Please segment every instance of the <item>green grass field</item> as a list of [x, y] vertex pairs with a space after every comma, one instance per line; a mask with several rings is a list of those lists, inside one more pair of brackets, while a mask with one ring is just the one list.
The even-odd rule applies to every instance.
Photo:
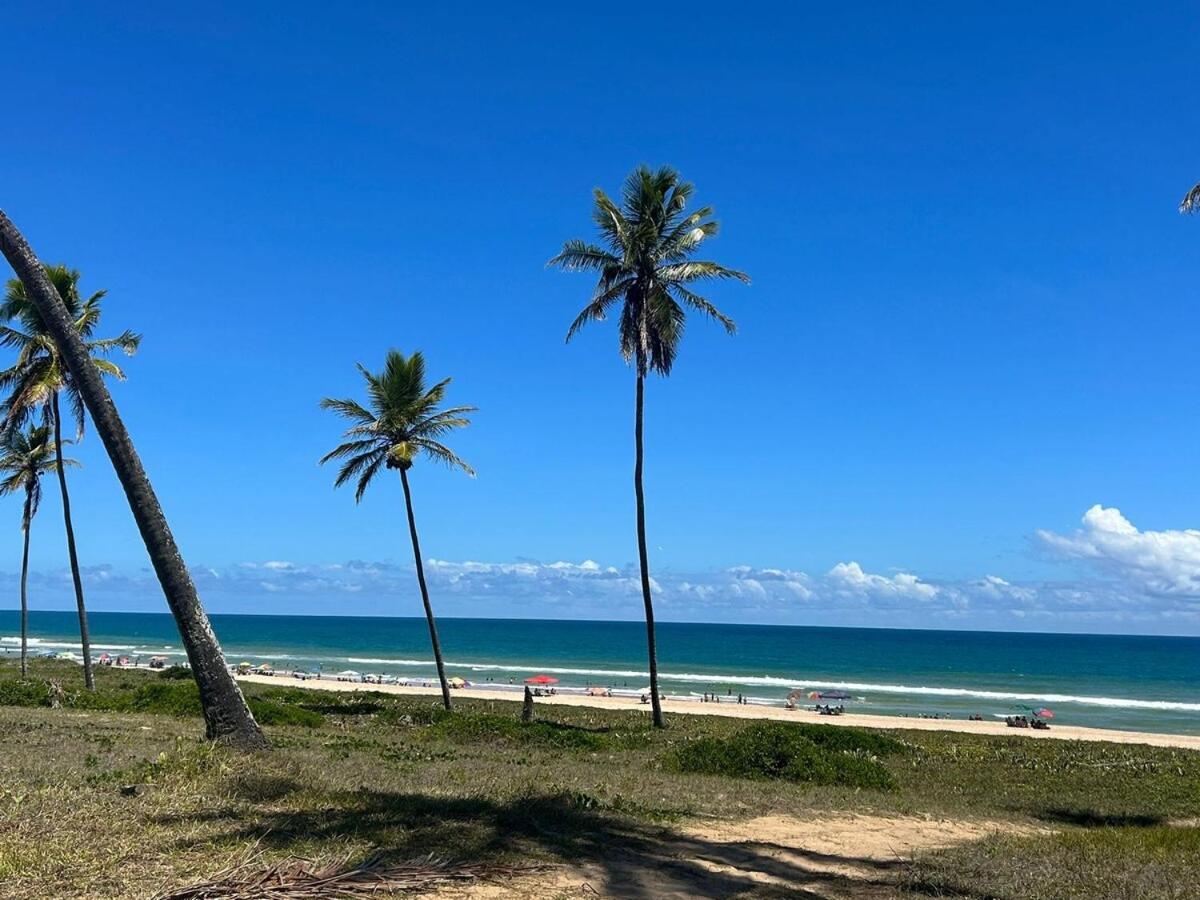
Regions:
[[[688, 825], [777, 814], [810, 819], [841, 812], [1013, 822], [1039, 834], [995, 835], [883, 870], [870, 886], [828, 886], [821, 896], [1090, 897], [1194, 897], [1200, 865], [1200, 754], [1185, 750], [909, 731], [879, 732], [818, 726], [760, 725], [720, 717], [674, 716], [667, 731], [654, 732], [641, 712], [539, 707], [540, 722], [522, 726], [512, 701], [464, 701], [451, 717], [441, 712], [434, 699], [322, 692], [248, 684], [246, 690], [276, 749], [267, 755], [243, 756], [204, 744], [193, 684], [185, 680], [100, 669], [98, 693], [86, 694], [74, 665], [38, 661], [29, 682], [21, 683], [11, 662], [0, 665], [0, 896], [139, 897], [218, 872], [256, 846], [268, 860], [293, 855], [325, 860], [379, 854], [394, 862], [420, 857], [608, 865], [680, 839]], [[695, 871], [692, 885], [712, 884], [714, 896], [815, 896], [798, 875], [789, 891]]]

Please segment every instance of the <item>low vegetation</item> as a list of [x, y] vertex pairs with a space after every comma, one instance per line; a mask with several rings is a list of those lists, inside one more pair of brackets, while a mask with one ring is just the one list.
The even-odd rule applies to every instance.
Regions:
[[668, 762], [680, 772], [762, 779], [781, 779], [796, 782], [889, 790], [895, 789], [896, 782], [879, 760], [879, 755], [898, 752], [904, 749], [900, 742], [860, 729], [796, 725], [774, 722], [765, 722], [746, 727], [727, 737], [698, 739], [685, 744], [671, 754]]
[[[286, 685], [246, 684], [246, 694], [276, 747], [270, 754], [240, 754], [197, 740], [195, 687], [173, 677], [100, 668], [94, 695], [85, 692], [77, 665], [36, 660], [25, 683], [14, 660], [0, 663], [0, 728], [6, 736], [0, 799], [0, 897], [145, 897], [226, 871], [255, 847], [267, 866], [294, 855], [320, 866], [336, 860], [380, 858], [389, 867], [428, 856], [450, 863], [579, 863], [613, 873], [621, 860], [656, 858], [664, 844], [690, 858], [720, 851], [688, 832], [691, 824], [783, 814], [806, 820], [842, 813], [1014, 823], [1026, 837], [996, 835], [948, 851], [921, 855], [912, 866], [881, 872], [875, 896], [1058, 897], [1169, 897], [1182, 866], [1196, 871], [1194, 831], [1182, 824], [1200, 814], [1200, 753], [1142, 746], [995, 738], [922, 731], [881, 732], [820, 725], [763, 726], [715, 716], [674, 716], [668, 730], [653, 729], [644, 712], [538, 705], [539, 722], [520, 724], [518, 702], [461, 700], [448, 717], [437, 698], [309, 691]], [[666, 873], [699, 894], [710, 870], [676, 859]], [[754, 895], [758, 887], [734, 873], [723, 876], [722, 895]], [[793, 778], [788, 770], [801, 765], [834, 767], [835, 776]], [[1042, 886], [1079, 884], [1057, 892]]]

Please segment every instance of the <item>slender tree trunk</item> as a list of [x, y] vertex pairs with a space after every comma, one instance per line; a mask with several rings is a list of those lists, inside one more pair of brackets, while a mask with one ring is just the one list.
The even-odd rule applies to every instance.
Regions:
[[401, 467], [400, 472], [405, 498], [407, 514], [418, 580], [428, 625], [434, 658], [442, 693], [444, 706], [447, 711], [452, 710], [452, 703], [433, 611], [429, 597], [423, 566], [422, 558], [411, 498], [411, 493], [406, 471]]
[[640, 570], [647, 634], [648, 657], [653, 726], [660, 728], [665, 727], [658, 684], [656, 641], [653, 606], [650, 583], [645, 523], [645, 510], [643, 484], [643, 439], [644, 375], [639, 373], [637, 377], [635, 426], [635, 468], [634, 473]]
[[199, 691], [208, 738], [246, 749], [265, 749], [268, 745], [231, 673], [157, 499], [129, 435], [106, 388], [62, 302], [33, 251], [8, 217], [0, 210], [0, 248], [38, 309], [85, 403], [127, 497], [133, 515], [179, 630]]
[[23, 524], [24, 536], [22, 566], [20, 588], [21, 610], [21, 649], [20, 666], [22, 679], [27, 678], [27, 666], [28, 616], [27, 583], [31, 526], [32, 520], [32, 495], [27, 487], [24, 509]]
[[79, 621], [85, 685], [88, 690], [95, 690], [94, 676], [90, 648], [90, 636], [72, 521], [70, 502], [63, 461], [61, 430], [61, 418], [58, 391], [51, 395], [51, 401], [55, 446], [55, 465], [60, 488], [69, 560], [73, 582]]

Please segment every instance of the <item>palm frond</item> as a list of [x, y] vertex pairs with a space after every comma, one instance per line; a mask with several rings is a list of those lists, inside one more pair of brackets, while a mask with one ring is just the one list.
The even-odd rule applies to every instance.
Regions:
[[365, 424], [375, 422], [376, 416], [354, 400], [346, 399], [325, 398], [320, 401], [320, 407], [334, 411], [345, 418]]
[[1200, 182], [1189, 190], [1180, 203], [1179, 211], [1184, 214], [1191, 214], [1200, 213]]
[[443, 462], [447, 454], [457, 460], [450, 451], [434, 439], [470, 423], [467, 415], [476, 411], [472, 406], [440, 407], [452, 379], [446, 378], [427, 388], [423, 355], [417, 350], [407, 357], [392, 349], [387, 355], [383, 369], [377, 374], [358, 363], [369, 396], [370, 410], [353, 400], [324, 399], [320, 404], [354, 423], [344, 433], [345, 441], [320, 459], [322, 464], [338, 459], [345, 459], [334, 485], [340, 487], [356, 476], [360, 478], [356, 499], [360, 499], [367, 486], [381, 467], [407, 469], [421, 452]]
[[568, 343], [589, 321], [603, 321], [607, 316], [608, 308], [636, 284], [636, 277], [631, 276], [615, 283], [602, 292], [593, 297], [592, 301], [580, 312], [569, 328], [566, 337]]
[[471, 477], [475, 477], [476, 472], [469, 464], [439, 442], [423, 438], [413, 440], [415, 444], [431, 458], [452, 468], [459, 468]]
[[742, 272], [728, 268], [711, 261], [689, 261], [664, 265], [657, 268], [656, 275], [662, 281], [672, 283], [686, 283], [708, 279], [731, 279], [747, 283], [751, 282], [749, 276]]
[[620, 266], [621, 259], [601, 248], [578, 239], [565, 241], [562, 251], [547, 262], [547, 266], [563, 268], [568, 271], [600, 270], [608, 266]]
[[690, 291], [679, 284], [672, 284], [668, 289], [680, 302], [697, 310], [722, 325], [730, 335], [736, 334], [737, 327], [735, 322], [723, 313], [707, 299]]

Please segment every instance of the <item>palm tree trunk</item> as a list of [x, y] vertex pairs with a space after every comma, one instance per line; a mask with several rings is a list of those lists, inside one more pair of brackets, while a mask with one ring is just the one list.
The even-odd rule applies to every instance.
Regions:
[[640, 570], [647, 631], [648, 659], [653, 725], [659, 728], [665, 727], [658, 684], [656, 642], [653, 606], [650, 583], [645, 523], [645, 510], [643, 484], [643, 437], [644, 375], [639, 372], [637, 376], [635, 428], [635, 468], [634, 473]]
[[410, 488], [405, 468], [401, 468], [400, 472], [405, 498], [407, 514], [418, 580], [428, 625], [433, 652], [445, 709], [448, 711], [452, 710], [452, 703], [433, 611], [429, 597], [423, 566], [422, 557], [412, 504]]
[[229, 669], [159, 503], [127, 431], [108, 392], [66, 310], [33, 251], [8, 217], [0, 210], [0, 248], [25, 287], [52, 336], [88, 410], [124, 490], [137, 525], [179, 630], [199, 691], [208, 738], [246, 749], [265, 749], [268, 745]]
[[73, 582], [79, 621], [85, 684], [87, 690], [95, 691], [94, 675], [90, 651], [90, 636], [72, 521], [70, 503], [62, 455], [61, 418], [58, 391], [51, 394], [51, 401], [55, 446], [55, 457], [56, 471], [60, 487], [69, 559]]
[[20, 588], [21, 610], [21, 649], [20, 666], [22, 679], [27, 677], [28, 606], [27, 597], [27, 582], [32, 514], [32, 495], [27, 487], [24, 509], [23, 524], [24, 533], [22, 566]]

